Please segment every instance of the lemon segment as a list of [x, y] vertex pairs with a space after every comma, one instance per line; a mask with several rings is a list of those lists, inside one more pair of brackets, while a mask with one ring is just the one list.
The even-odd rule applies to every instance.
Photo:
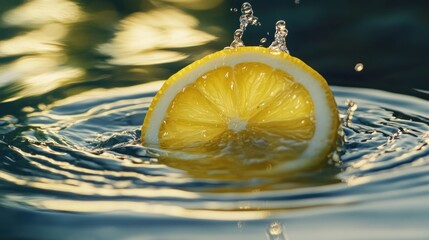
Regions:
[[142, 141], [145, 146], [175, 151], [182, 151], [190, 153], [213, 153], [213, 159], [220, 159], [225, 162], [256, 161], [256, 158], [267, 160], [272, 159], [270, 166], [275, 163], [277, 169], [293, 171], [320, 164], [335, 147], [339, 122], [337, 109], [334, 98], [325, 80], [315, 71], [300, 60], [282, 52], [273, 52], [263, 47], [243, 47], [235, 49], [226, 49], [210, 55], [189, 65], [168, 79], [155, 97], [149, 109], [142, 127]]

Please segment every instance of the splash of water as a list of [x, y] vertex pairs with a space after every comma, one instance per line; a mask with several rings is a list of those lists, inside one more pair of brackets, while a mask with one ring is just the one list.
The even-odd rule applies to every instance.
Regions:
[[362, 63], [358, 63], [354, 66], [356, 67], [354, 68], [356, 72], [360, 72], [364, 69], [364, 65]]
[[286, 22], [283, 20], [278, 20], [276, 24], [276, 31], [274, 37], [275, 38], [274, 40], [269, 47], [271, 50], [278, 51], [283, 51], [287, 53], [289, 53], [289, 51], [286, 46], [286, 38], [288, 34], [288, 31], [286, 27]]
[[275, 221], [271, 223], [270, 223], [268, 227], [266, 232], [267, 238], [269, 240], [287, 240], [286, 236], [284, 234], [284, 226], [282, 223]]
[[353, 116], [356, 111], [358, 107], [356, 103], [353, 101], [348, 99], [346, 102], [347, 107], [348, 106], [345, 116], [344, 115], [343, 125], [347, 127], [349, 126], [352, 120]]
[[241, 10], [242, 14], [239, 19], [240, 23], [240, 28], [234, 31], [234, 39], [230, 45], [230, 48], [235, 48], [244, 46], [244, 44], [242, 38], [244, 33], [246, 29], [249, 24], [253, 26], [259, 26], [260, 22], [258, 21], [258, 17], [254, 16], [254, 13], [251, 4], [247, 2], [246, 2], [242, 4]]
[[[228, 48], [234, 48], [241, 47], [245, 46], [242, 39], [245, 31], [249, 24], [255, 26], [261, 25], [257, 18], [254, 14], [251, 4], [247, 2], [242, 4], [241, 10], [242, 14], [239, 19], [240, 21], [240, 28], [236, 29], [234, 33], [234, 39]], [[286, 23], [283, 19], [276, 22], [276, 29], [274, 37], [274, 40], [269, 47], [271, 50], [278, 51], [282, 51], [288, 53], [290, 53], [286, 46], [286, 38], [288, 34], [288, 31], [286, 27]], [[265, 43], [267, 39], [265, 37], [260, 40], [261, 44]], [[266, 34], [269, 35], [269, 33]]]

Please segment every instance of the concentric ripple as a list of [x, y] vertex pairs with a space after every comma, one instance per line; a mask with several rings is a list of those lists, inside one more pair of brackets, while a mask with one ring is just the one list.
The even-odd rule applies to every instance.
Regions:
[[231, 182], [192, 178], [184, 172], [165, 165], [150, 151], [140, 145], [140, 126], [151, 99], [163, 82], [157, 82], [126, 88], [93, 90], [54, 103], [42, 109], [29, 110], [26, 118], [7, 115], [0, 118], [0, 191], [0, 204], [12, 207], [25, 207], [38, 210], [75, 212], [101, 212], [122, 211], [206, 219], [238, 220], [243, 219], [261, 219], [310, 208], [333, 207], [421, 195], [429, 193], [425, 187], [429, 184], [429, 121], [427, 114], [427, 102], [416, 98], [372, 90], [337, 87], [333, 88], [340, 109], [344, 134], [344, 142], [338, 158], [333, 158], [325, 168], [301, 174], [294, 179], [253, 179], [240, 182]]

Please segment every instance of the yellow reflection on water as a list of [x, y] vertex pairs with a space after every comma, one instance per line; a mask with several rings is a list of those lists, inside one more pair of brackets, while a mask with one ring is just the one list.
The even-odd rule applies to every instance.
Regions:
[[65, 23], [72, 23], [78, 21], [82, 19], [84, 15], [77, 4], [71, 1], [67, 0], [31, 0], [33, 1], [28, 1], [24, 4], [16, 8], [11, 10], [4, 14], [2, 18], [3, 22], [9, 25], [15, 25], [27, 27], [33, 27], [38, 25], [42, 25], [54, 22]]
[[233, 211], [228, 214], [228, 211], [205, 210], [195, 209], [189, 209], [180, 206], [142, 202], [120, 201], [84, 201], [72, 200], [50, 199], [48, 200], [38, 200], [29, 202], [28, 204], [48, 210], [58, 211], [81, 212], [90, 212], [88, 213], [101, 212], [123, 211], [132, 212], [138, 212], [146, 214], [159, 214], [173, 216], [193, 218], [198, 219], [221, 220], [251, 220], [267, 218], [270, 214], [270, 211], [266, 210], [256, 211]]
[[44, 26], [39, 29], [2, 41], [0, 41], [0, 57], [5, 56], [37, 53], [56, 52], [61, 50], [61, 48], [56, 42], [61, 39], [67, 34], [67, 31], [62, 24], [49, 24]]
[[366, 176], [360, 177], [353, 176], [346, 179], [345, 180], [348, 186], [352, 186], [364, 184], [369, 182], [373, 179], [369, 176]]
[[6, 40], [0, 41], [0, 57], [17, 56], [22, 56], [13, 62], [3, 65], [0, 69], [0, 88], [14, 83], [15, 94], [5, 101], [10, 101], [29, 96], [40, 95], [58, 88], [71, 81], [75, 81], [85, 75], [84, 69], [73, 66], [67, 66], [68, 57], [63, 42], [68, 36], [73, 23], [80, 21], [84, 18], [84, 13], [77, 4], [69, 0], [59, 0], [55, 1], [47, 0], [29, 0], [15, 8], [8, 11], [0, 18], [4, 25], [18, 27], [24, 30], [21, 34]]
[[60, 55], [52, 56], [41, 56], [23, 57], [12, 63], [4, 66], [0, 68], [0, 87], [9, 84], [13, 82], [19, 84], [20, 91], [13, 97], [5, 100], [5, 102], [15, 100], [24, 97], [43, 94], [59, 87], [70, 81], [73, 81], [83, 76], [85, 72], [79, 68], [64, 66], [59, 66], [65, 61], [65, 57]]
[[56, 67], [58, 63], [61, 63], [65, 61], [65, 58], [61, 56], [55, 56], [47, 57], [36, 56], [32, 57], [23, 57], [9, 64], [0, 67], [0, 87], [8, 84], [18, 79], [24, 79], [31, 76], [36, 76]]
[[24, 85], [28, 85], [28, 87], [21, 91], [17, 96], [19, 97], [23, 97], [35, 95], [40, 95], [56, 89], [62, 86], [68, 82], [72, 82], [77, 79], [82, 77], [85, 73], [84, 71], [78, 68], [68, 67], [60, 67], [50, 72], [46, 72], [42, 74], [24, 79]]
[[25, 179], [22, 177], [11, 174], [6, 172], [0, 171], [0, 180], [6, 181], [17, 185], [29, 187], [41, 190], [45, 190], [75, 194], [78, 196], [94, 196], [115, 197], [122, 196], [127, 197], [158, 198], [169, 198], [192, 199], [199, 199], [199, 194], [187, 191], [176, 189], [148, 188], [132, 188], [127, 185], [128, 188], [116, 188], [119, 186], [108, 185], [108, 181], [105, 177], [106, 186], [100, 187], [89, 182], [85, 182], [77, 179], [55, 180], [47, 178], [41, 178], [43, 177]]
[[[127, 96], [138, 94], [142, 92], [157, 92], [161, 88], [165, 81], [153, 81], [151, 82], [127, 87], [108, 89], [94, 89], [86, 91], [82, 93], [67, 97], [68, 98], [61, 99], [55, 102], [52, 106], [53, 107], [76, 103], [89, 99], [93, 99], [102, 98], [106, 95], [115, 95], [116, 97]], [[140, 108], [145, 107], [149, 107], [150, 101], [142, 103], [139, 99], [138, 102]], [[76, 116], [72, 116], [68, 115], [65, 118], [69, 120], [70, 122], [74, 122], [72, 118]], [[90, 113], [84, 113], [85, 116]], [[57, 119], [62, 116], [56, 116]]]
[[173, 49], [200, 46], [217, 38], [208, 33], [196, 29], [199, 23], [197, 19], [177, 9], [171, 8], [155, 9], [148, 12], [141, 12], [133, 14], [122, 20], [118, 31], [112, 41], [99, 47], [99, 51], [112, 57], [109, 63], [120, 65], [149, 65], [179, 61], [188, 57], [182, 51], [170, 50]]

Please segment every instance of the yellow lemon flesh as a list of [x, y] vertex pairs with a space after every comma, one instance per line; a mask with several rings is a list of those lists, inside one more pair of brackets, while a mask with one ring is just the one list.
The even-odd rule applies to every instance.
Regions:
[[[300, 60], [282, 52], [276, 52], [260, 47], [242, 47], [235, 49], [227, 49], [217, 52], [191, 64], [168, 79], [155, 97], [147, 113], [142, 129], [142, 141], [145, 146], [163, 150], [170, 155], [165, 158], [165, 162], [171, 166], [184, 169], [200, 177], [209, 174], [224, 176], [239, 175], [254, 174], [259, 170], [284, 173], [308, 168], [322, 163], [335, 146], [339, 124], [338, 113], [333, 95], [323, 77]], [[179, 152], [193, 154], [194, 161], [181, 161], [180, 158], [188, 158], [192, 155], [174, 154]]]

